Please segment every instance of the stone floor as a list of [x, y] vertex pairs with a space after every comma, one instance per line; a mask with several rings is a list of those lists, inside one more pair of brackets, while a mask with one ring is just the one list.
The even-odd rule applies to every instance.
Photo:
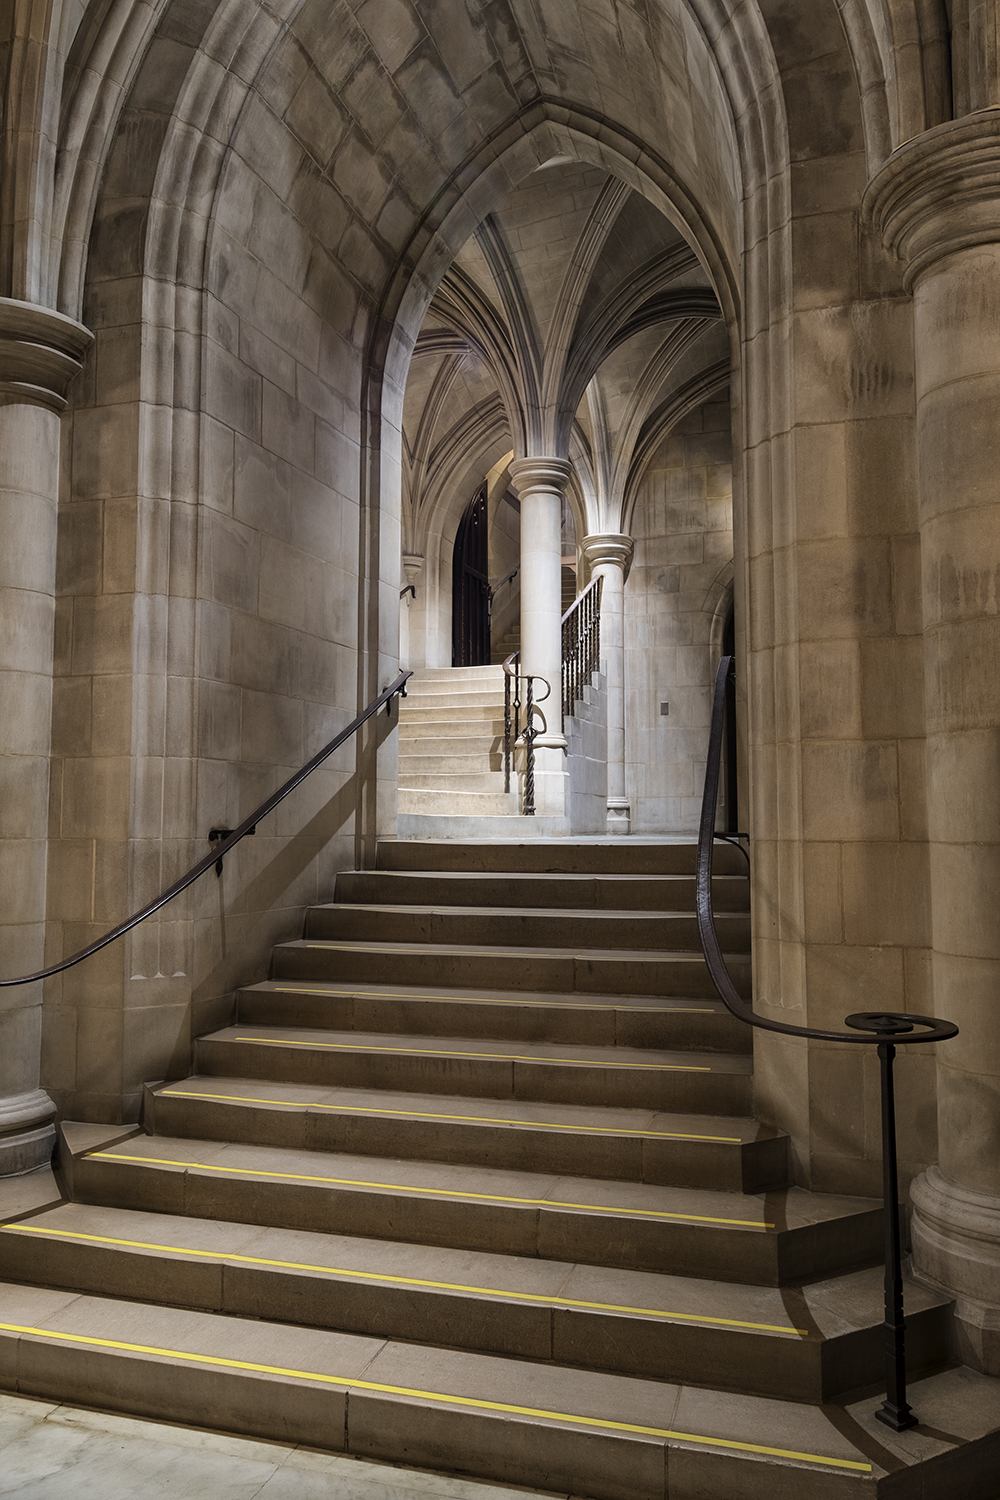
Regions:
[[399, 1468], [280, 1444], [246, 1439], [8, 1395], [0, 1393], [0, 1495], [25, 1500], [189, 1500], [353, 1500], [524, 1500], [535, 1492], [504, 1486], [484, 1485], [450, 1476]]

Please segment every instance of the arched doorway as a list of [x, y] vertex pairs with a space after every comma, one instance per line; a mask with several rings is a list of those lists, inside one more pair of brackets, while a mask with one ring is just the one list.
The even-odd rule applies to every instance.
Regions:
[[463, 515], [456, 537], [453, 558], [452, 665], [456, 667], [485, 665], [490, 663], [489, 560], [488, 541], [489, 524], [486, 485], [481, 485]]

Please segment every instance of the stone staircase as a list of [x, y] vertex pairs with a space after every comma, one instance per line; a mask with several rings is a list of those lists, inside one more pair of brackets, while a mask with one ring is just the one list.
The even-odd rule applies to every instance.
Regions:
[[[867, 1199], [816, 1195], [789, 1185], [786, 1138], [752, 1120], [750, 1037], [713, 996], [696, 941], [692, 846], [621, 839], [606, 842], [382, 843], [376, 871], [340, 874], [333, 902], [309, 910], [304, 937], [275, 947], [271, 978], [240, 991], [235, 1023], [197, 1041], [193, 1076], [148, 1087], [142, 1129], [63, 1125], [61, 1165], [66, 1201], [0, 1227], [0, 1365], [5, 1383], [30, 1393], [600, 1500], [786, 1500], [993, 1494], [969, 1483], [985, 1460], [980, 1410], [996, 1383], [946, 1365], [949, 1303], [912, 1282], [906, 1292], [913, 1403], [932, 1425], [897, 1437], [873, 1420], [882, 1363], [881, 1206]], [[718, 851], [714, 895], [731, 969], [746, 994], [750, 985], [748, 893], [733, 850]]]
[[398, 812], [403, 815], [481, 817], [518, 816], [517, 791], [503, 792], [504, 676], [501, 666], [417, 669], [407, 684], [407, 697], [400, 702]]

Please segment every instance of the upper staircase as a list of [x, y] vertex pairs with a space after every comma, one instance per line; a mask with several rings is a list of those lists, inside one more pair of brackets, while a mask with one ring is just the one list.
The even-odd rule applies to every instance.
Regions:
[[517, 789], [504, 793], [503, 756], [504, 722], [504, 674], [501, 665], [457, 668], [417, 668], [407, 684], [407, 697], [400, 702], [398, 812], [403, 815], [483, 817], [518, 815]]
[[[235, 1023], [197, 1041], [193, 1076], [148, 1087], [141, 1129], [63, 1125], [64, 1202], [0, 1227], [0, 1272], [5, 1278], [0, 1360], [23, 1391], [601, 1500], [815, 1500], [882, 1495], [918, 1499], [993, 1493], [970, 1482], [988, 1469], [988, 1447], [930, 1427], [896, 1437], [872, 1418], [882, 1366], [882, 1206], [866, 1198], [820, 1195], [789, 1185], [787, 1138], [752, 1119], [750, 1033], [713, 997], [694, 928], [694, 846], [623, 839], [605, 842], [381, 843], [377, 869], [340, 874], [332, 902], [309, 910], [303, 938], [276, 945], [270, 978], [239, 992]], [[971, 1438], [989, 1381], [947, 1365], [949, 1302], [911, 1281], [906, 1290], [912, 1402]], [[714, 895], [731, 971], [750, 993], [748, 887], [733, 849], [718, 849]]]

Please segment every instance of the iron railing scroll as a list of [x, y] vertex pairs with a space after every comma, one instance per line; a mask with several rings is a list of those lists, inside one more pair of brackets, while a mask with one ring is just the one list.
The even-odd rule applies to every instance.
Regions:
[[697, 919], [702, 950], [716, 990], [732, 1015], [758, 1029], [815, 1040], [875, 1046], [880, 1059], [885, 1243], [885, 1319], [886, 1399], [874, 1416], [898, 1433], [919, 1423], [906, 1399], [905, 1333], [894, 1099], [893, 1064], [897, 1046], [950, 1040], [958, 1034], [958, 1027], [951, 1022], [910, 1013], [874, 1012], [853, 1014], [844, 1018], [849, 1031], [830, 1031], [794, 1025], [758, 1015], [736, 990], [726, 966], [715, 925], [712, 897], [712, 852], [714, 847], [727, 680], [734, 669], [734, 658], [724, 656], [716, 677], [708, 755], [698, 841], [696, 892]]
[[574, 714], [576, 701], [582, 697], [583, 688], [590, 683], [600, 664], [600, 616], [603, 576], [591, 583], [562, 616], [562, 713], [564, 719]]
[[211, 868], [221, 874], [224, 859], [243, 838], [254, 834], [259, 822], [272, 811], [297, 787], [384, 706], [391, 713], [391, 700], [397, 696], [406, 697], [406, 683], [413, 672], [403, 671], [348, 725], [233, 830], [215, 828], [209, 832], [209, 842], [215, 846], [183, 875], [151, 901], [125, 920], [82, 949], [48, 968], [20, 977], [0, 980], [0, 989], [46, 979], [67, 970], [98, 952], [130, 931], [186, 890]]
[[[519, 738], [525, 749], [525, 770], [522, 814], [526, 816], [535, 816], [534, 758], [534, 741], [540, 731], [534, 723], [534, 709], [551, 695], [551, 686], [546, 679], [538, 675], [522, 674], [520, 670], [520, 653], [515, 651], [503, 663], [505, 679], [504, 736], [504, 765], [505, 793], [511, 790], [511, 768], [516, 744]], [[544, 696], [535, 697], [535, 682], [545, 685]], [[524, 707], [524, 728], [520, 729], [520, 710]], [[524, 687], [524, 700], [522, 705], [521, 694], [522, 682]]]

